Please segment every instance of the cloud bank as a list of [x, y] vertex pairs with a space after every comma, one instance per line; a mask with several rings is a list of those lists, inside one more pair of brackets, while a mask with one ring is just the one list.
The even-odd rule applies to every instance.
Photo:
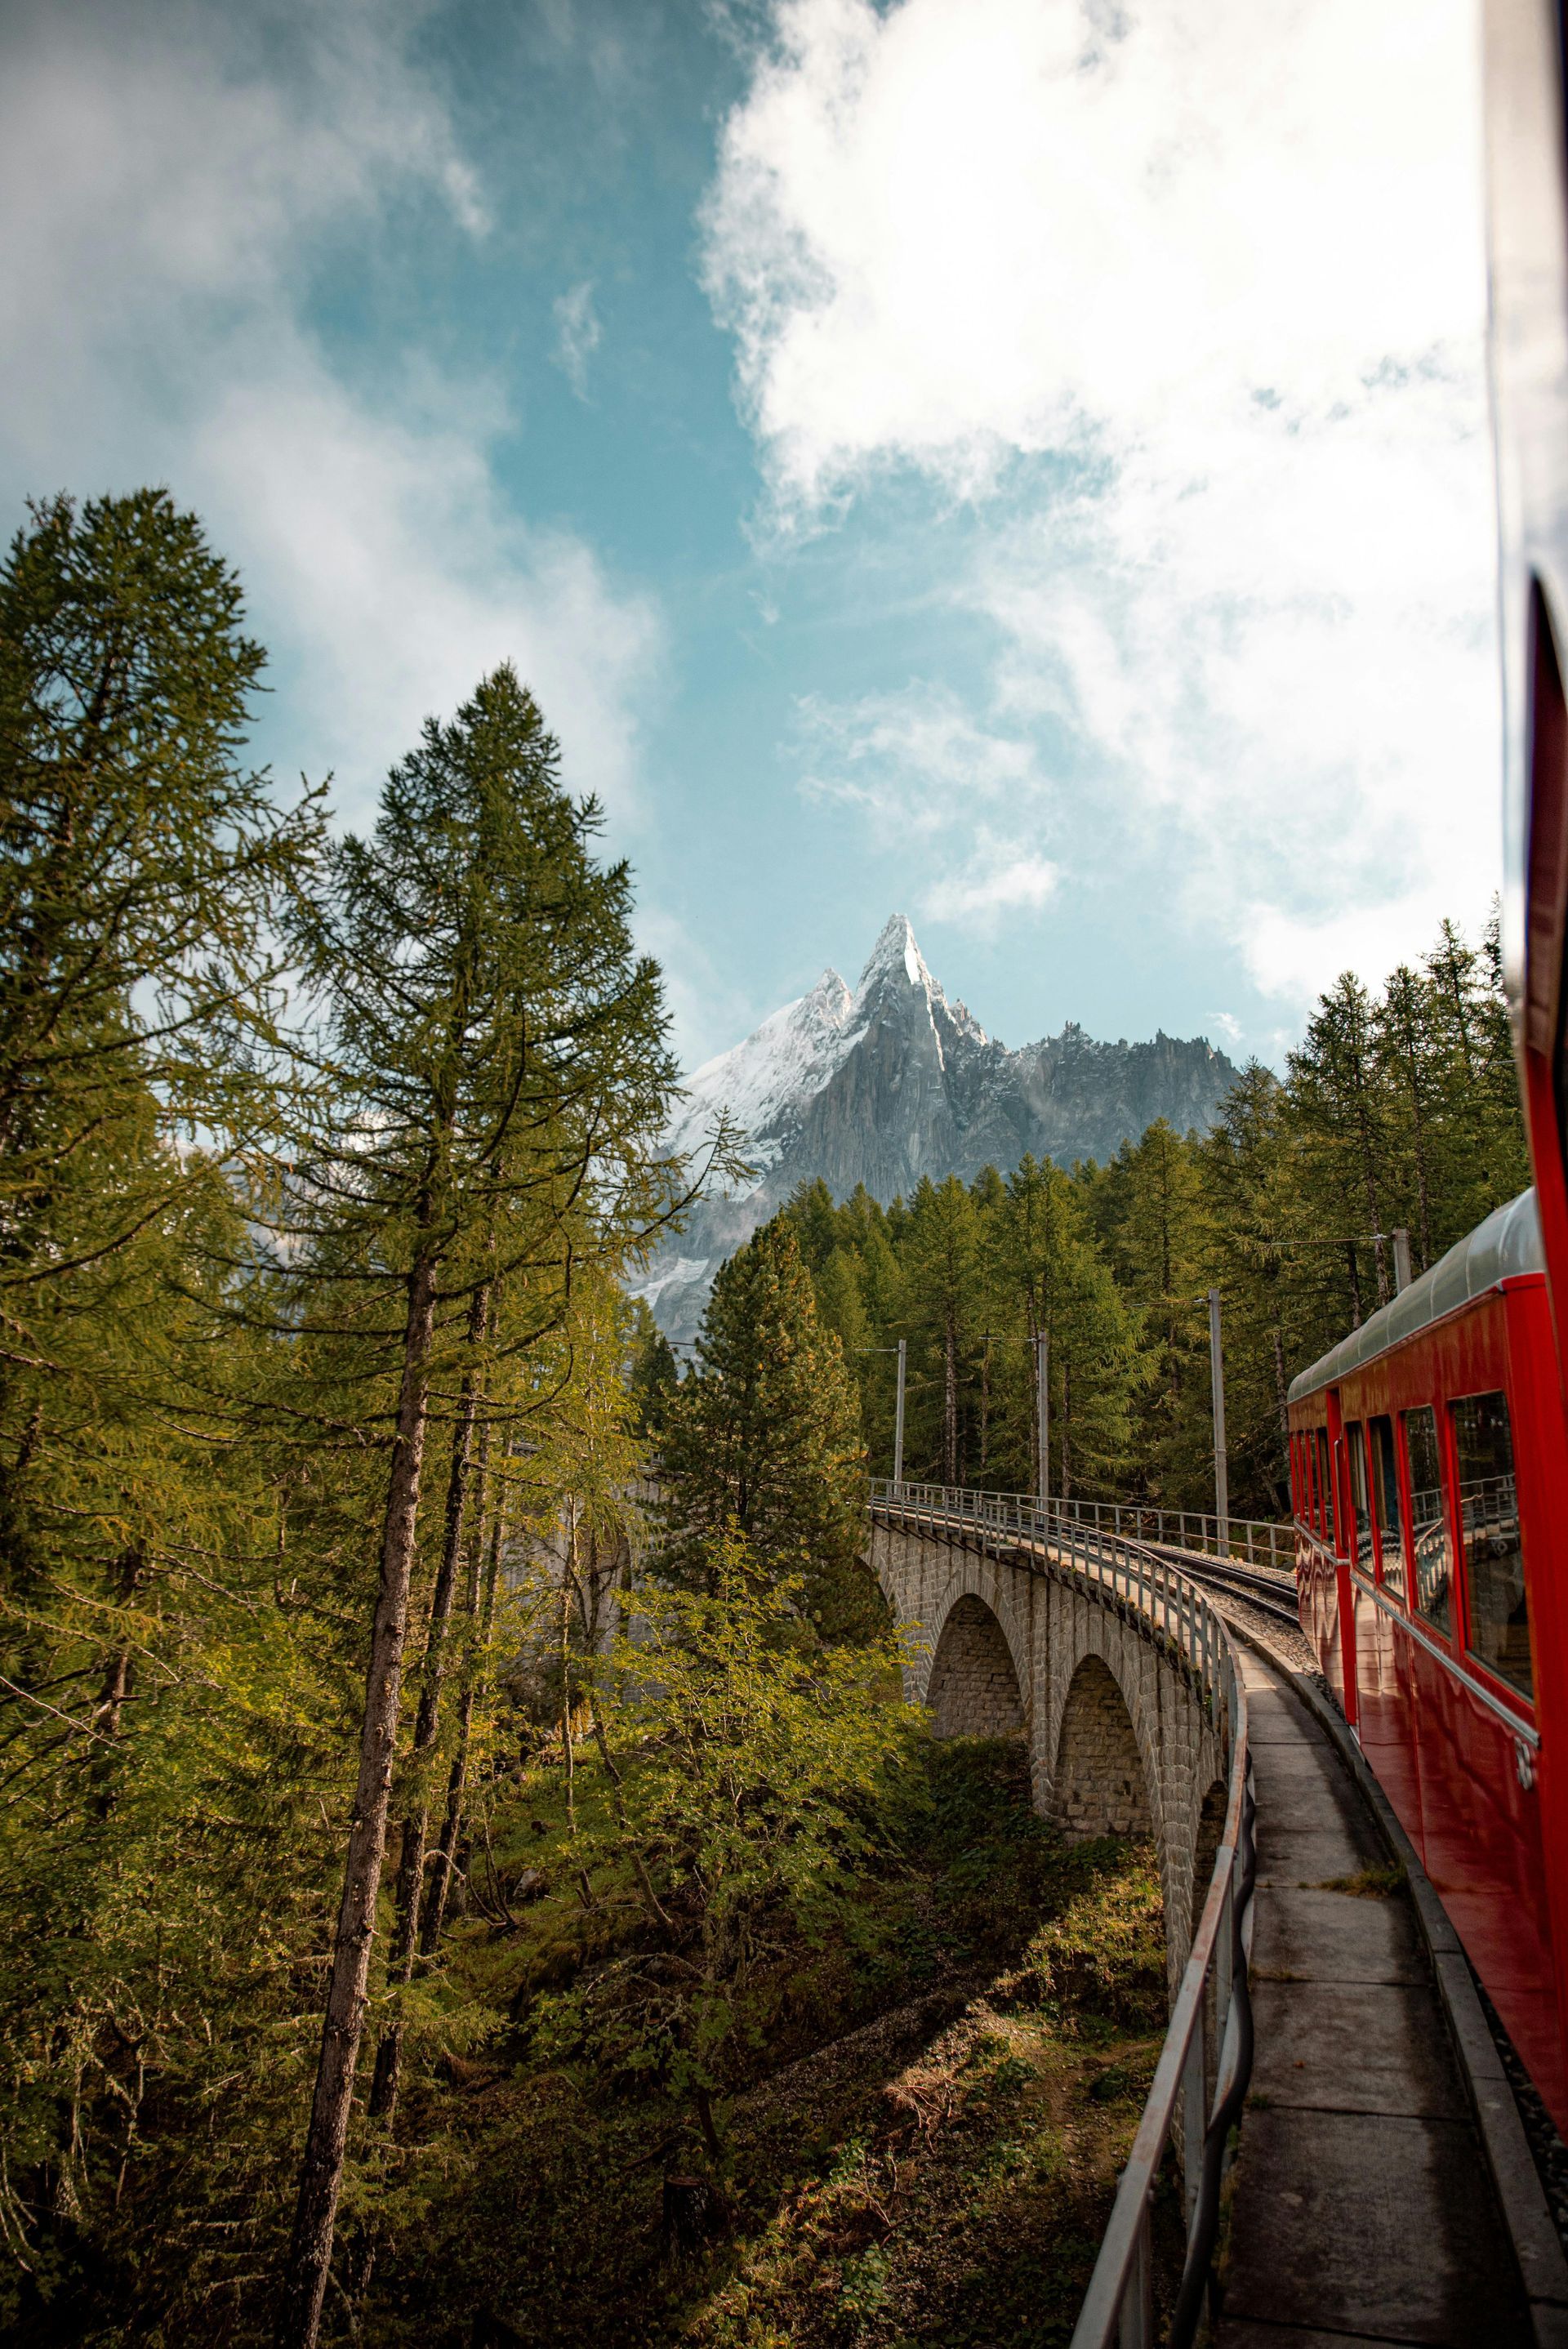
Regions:
[[397, 350], [351, 376], [312, 321], [318, 279], [420, 229], [466, 241], [487, 235], [485, 201], [438, 88], [410, 62], [418, 11], [355, 0], [321, 11], [276, 0], [240, 12], [174, 4], [21, 7], [8, 17], [0, 84], [0, 199], [9, 227], [0, 252], [0, 335], [8, 387], [7, 491], [98, 490], [158, 477], [206, 516], [218, 543], [242, 569], [253, 620], [279, 657], [271, 736], [315, 771], [336, 766], [350, 812], [362, 814], [386, 765], [411, 742], [425, 714], [449, 710], [490, 665], [514, 657], [562, 739], [569, 779], [623, 810], [634, 799], [637, 739], [633, 711], [659, 642], [655, 613], [609, 578], [584, 543], [520, 523], [496, 485], [489, 450], [508, 420], [502, 402]]
[[[1500, 865], [1491, 492], [1481, 364], [1483, 301], [1474, 22], [1462, 0], [1170, 1], [1136, 14], [1099, 0], [780, 0], [746, 93], [727, 119], [704, 221], [706, 285], [735, 346], [740, 399], [758, 446], [776, 532], [818, 533], [889, 492], [924, 483], [963, 553], [946, 592], [991, 632], [987, 687], [965, 721], [984, 740], [1036, 744], [986, 820], [1072, 869], [1121, 857], [1130, 838], [1169, 874], [1188, 916], [1234, 945], [1262, 988], [1299, 999], [1347, 960], [1376, 969], [1426, 941], [1443, 910], [1479, 915]], [[865, 710], [850, 703], [810, 721], [868, 740]], [[947, 688], [932, 686], [931, 705], [956, 729]]]

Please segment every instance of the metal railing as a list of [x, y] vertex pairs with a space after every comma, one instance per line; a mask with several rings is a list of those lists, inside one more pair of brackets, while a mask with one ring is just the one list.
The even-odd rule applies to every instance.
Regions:
[[[1198, 1585], [1129, 1535], [1083, 1523], [1026, 1497], [878, 1481], [872, 1485], [872, 1511], [1007, 1536], [1040, 1550], [1042, 1568], [1070, 1574], [1144, 1615], [1152, 1635], [1171, 1641], [1197, 1678], [1214, 1725], [1228, 1736], [1230, 1761], [1228, 1808], [1212, 1872], [1155, 2073], [1072, 2339], [1072, 2349], [1150, 2349], [1155, 2343], [1151, 2200], [1167, 2149], [1180, 2134], [1186, 2220], [1185, 2261], [1166, 2340], [1169, 2349], [1191, 2349], [1210, 2287], [1224, 2166], [1251, 2075], [1253, 2033], [1246, 1971], [1251, 1950], [1254, 1812], [1245, 1688], [1224, 1622]], [[1217, 2052], [1209, 2044], [1212, 2020], [1219, 2039]], [[1207, 2090], [1212, 2054], [1214, 2087]]]
[[[1167, 1510], [1137, 1502], [1105, 1503], [1052, 1497], [1047, 1513], [1130, 1540], [1215, 1556], [1229, 1556], [1283, 1573], [1293, 1570], [1295, 1560], [1293, 1522], [1251, 1521], [1230, 1516], [1226, 1520], [1226, 1538], [1222, 1544], [1219, 1519], [1212, 1514], [1186, 1510]], [[985, 1493], [974, 1497], [1038, 1508], [1036, 1496]], [[906, 1484], [901, 1488], [906, 1491], [936, 1489]], [[886, 1480], [879, 1480], [872, 1490], [889, 1490]]]
[[1218, 1517], [1199, 1511], [1166, 1510], [1138, 1503], [1097, 1503], [1075, 1500], [1052, 1501], [1052, 1509], [1077, 1521], [1135, 1539], [1214, 1556], [1229, 1556], [1284, 1573], [1295, 1566], [1295, 1531], [1292, 1522], [1253, 1521], [1228, 1516], [1225, 1524], [1225, 1538], [1222, 1542]]

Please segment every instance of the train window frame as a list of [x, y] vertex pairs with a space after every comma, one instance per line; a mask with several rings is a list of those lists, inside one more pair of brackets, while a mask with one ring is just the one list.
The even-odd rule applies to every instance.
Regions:
[[[1366, 1423], [1377, 1566], [1377, 1588], [1403, 1608], [1408, 1606], [1409, 1597], [1405, 1539], [1405, 1506], [1400, 1480], [1399, 1445], [1396, 1435], [1393, 1411], [1370, 1413]], [[1381, 1439], [1373, 1432], [1379, 1429], [1387, 1431], [1387, 1451]], [[1392, 1525], [1385, 1525], [1385, 1514], [1391, 1506]], [[1392, 1475], [1392, 1491], [1389, 1487], [1389, 1471]]]
[[1375, 1579], [1377, 1557], [1370, 1496], [1369, 1465], [1364, 1422], [1358, 1417], [1345, 1421], [1344, 1433], [1348, 1479], [1347, 1542], [1346, 1555], [1352, 1567], [1370, 1582]]
[[1333, 1486], [1332, 1457], [1327, 1427], [1324, 1424], [1315, 1430], [1314, 1448], [1318, 1475], [1321, 1528], [1326, 1545], [1331, 1548], [1337, 1547], [1336, 1514]]
[[[1404, 1530], [1410, 1608], [1427, 1635], [1452, 1650], [1460, 1637], [1461, 1595], [1454, 1504], [1455, 1480], [1449, 1435], [1452, 1433], [1440, 1397], [1403, 1406], [1398, 1413], [1398, 1465], [1404, 1486]], [[1423, 1493], [1437, 1492], [1440, 1513], [1427, 1523], [1441, 1527], [1447, 1556], [1447, 1623], [1426, 1605], [1421, 1561], [1418, 1546], [1415, 1499], [1418, 1489]], [[1410, 1421], [1423, 1415], [1430, 1423], [1437, 1485], [1416, 1487], [1410, 1448]]]
[[[1446, 1414], [1457, 1543], [1461, 1584], [1460, 1634], [1464, 1661], [1513, 1705], [1533, 1718], [1537, 1701], [1536, 1635], [1530, 1607], [1530, 1579], [1524, 1558], [1523, 1533], [1517, 1508], [1517, 1457], [1512, 1438], [1513, 1411], [1506, 1387], [1498, 1386], [1448, 1398]], [[1470, 1537], [1465, 1524], [1463, 1464], [1457, 1413], [1466, 1406], [1496, 1399], [1502, 1406], [1515, 1489], [1515, 1522], [1518, 1526], [1518, 1553], [1522, 1597], [1529, 1686], [1525, 1687], [1497, 1666], [1477, 1645], [1476, 1578], [1472, 1570]]]

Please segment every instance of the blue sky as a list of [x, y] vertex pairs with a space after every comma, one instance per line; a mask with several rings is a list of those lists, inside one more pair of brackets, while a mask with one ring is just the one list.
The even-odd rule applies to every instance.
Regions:
[[944, 984], [1013, 1044], [1076, 1019], [1102, 1036], [1195, 1032], [1277, 1060], [1316, 988], [1348, 962], [1377, 977], [1449, 912], [1479, 921], [1500, 869], [1474, 18], [1457, 0], [799, 0], [228, 6], [12, 1], [0, 31], [0, 332], [8, 388], [0, 482], [10, 518], [27, 492], [168, 481], [239, 564], [274, 666], [259, 747], [281, 772], [331, 770], [351, 821], [428, 709], [449, 709], [488, 665], [515, 657], [562, 737], [568, 779], [604, 799], [609, 843], [636, 866], [644, 939], [664, 962], [687, 1061], [721, 1050], [831, 961], [852, 976], [888, 912], [906, 910]]

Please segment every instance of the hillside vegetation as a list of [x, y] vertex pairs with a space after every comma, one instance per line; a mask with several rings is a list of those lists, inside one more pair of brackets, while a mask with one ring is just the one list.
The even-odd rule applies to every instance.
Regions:
[[331, 832], [320, 792], [280, 792], [244, 756], [264, 666], [232, 572], [164, 492], [36, 508], [0, 567], [0, 2335], [28, 2349], [203, 2344], [893, 2344], [1065, 2341], [1162, 2026], [1165, 1957], [1150, 1855], [1119, 1845], [1069, 1848], [1032, 1812], [1016, 1748], [936, 1744], [902, 1695], [903, 1654], [858, 1556], [867, 1457], [886, 1454], [887, 1359], [859, 1349], [911, 1336], [911, 1470], [1029, 1482], [1025, 1338], [1051, 1330], [1064, 1485], [1202, 1487], [1202, 1285], [1224, 1287], [1249, 1498], [1270, 1499], [1276, 1374], [1343, 1325], [1351, 1259], [1321, 1233], [1407, 1219], [1425, 1259], [1520, 1175], [1494, 979], [1457, 938], [1372, 1005], [1346, 981], [1282, 1085], [1253, 1071], [1208, 1141], [1155, 1132], [1109, 1167], [928, 1187], [893, 1212], [806, 1195], [724, 1270], [694, 1371], [680, 1382], [625, 1284], [738, 1146], [722, 1129], [697, 1161], [665, 1153], [676, 1082], [659, 970], [632, 946], [632, 893], [524, 683], [502, 666], [407, 750], [363, 833]]

